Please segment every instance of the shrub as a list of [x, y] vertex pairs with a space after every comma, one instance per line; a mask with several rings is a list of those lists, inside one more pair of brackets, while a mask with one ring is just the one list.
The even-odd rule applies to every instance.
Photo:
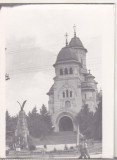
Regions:
[[36, 146], [34, 145], [30, 145], [29, 148], [30, 151], [32, 151], [36, 149]]

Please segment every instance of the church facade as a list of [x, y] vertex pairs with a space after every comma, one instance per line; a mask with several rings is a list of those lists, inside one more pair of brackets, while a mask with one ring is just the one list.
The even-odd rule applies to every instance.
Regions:
[[49, 98], [49, 103], [48, 101], [50, 116], [51, 114], [53, 124], [55, 129], [55, 132], [64, 131], [76, 131], [77, 127], [74, 122], [75, 117], [84, 105], [87, 104], [90, 110], [94, 112], [97, 106], [97, 96], [98, 92], [97, 87], [97, 81], [96, 83], [95, 78], [87, 69], [86, 62], [86, 58], [87, 50], [83, 45], [81, 41], [76, 35], [76, 31], [74, 29], [74, 36], [71, 40], [69, 44], [68, 45], [67, 38], [66, 39], [66, 46], [63, 47], [60, 51], [57, 57], [56, 61], [54, 65], [55, 71], [54, 83], [47, 94], [48, 94]]

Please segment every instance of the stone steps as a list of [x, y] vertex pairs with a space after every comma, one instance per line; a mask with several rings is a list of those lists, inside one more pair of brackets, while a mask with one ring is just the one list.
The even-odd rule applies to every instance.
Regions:
[[64, 131], [66, 132], [60, 132], [52, 133], [51, 135], [47, 136], [42, 139], [33, 138], [33, 143], [37, 145], [41, 145], [48, 144], [46, 145], [51, 144], [72, 144], [76, 143], [77, 139], [77, 133], [75, 132], [69, 131], [71, 132], [67, 131]]

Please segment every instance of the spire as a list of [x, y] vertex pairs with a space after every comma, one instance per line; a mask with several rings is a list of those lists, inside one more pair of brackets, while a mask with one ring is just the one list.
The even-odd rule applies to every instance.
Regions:
[[68, 42], [67, 37], [68, 39], [68, 34], [67, 33], [65, 34], [66, 40], [66, 46], [68, 46]]
[[76, 27], [75, 23], [73, 27], [74, 29], [74, 37], [76, 37]]

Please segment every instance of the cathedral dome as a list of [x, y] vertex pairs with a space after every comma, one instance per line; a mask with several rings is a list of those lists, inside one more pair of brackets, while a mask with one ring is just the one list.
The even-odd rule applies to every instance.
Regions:
[[70, 47], [74, 47], [81, 48], [85, 49], [81, 41], [78, 37], [74, 36], [71, 40], [69, 44]]
[[73, 49], [68, 46], [67, 46], [63, 48], [62, 48], [57, 57], [56, 63], [62, 62], [65, 61], [78, 61], [77, 55], [76, 54], [73, 50]]

